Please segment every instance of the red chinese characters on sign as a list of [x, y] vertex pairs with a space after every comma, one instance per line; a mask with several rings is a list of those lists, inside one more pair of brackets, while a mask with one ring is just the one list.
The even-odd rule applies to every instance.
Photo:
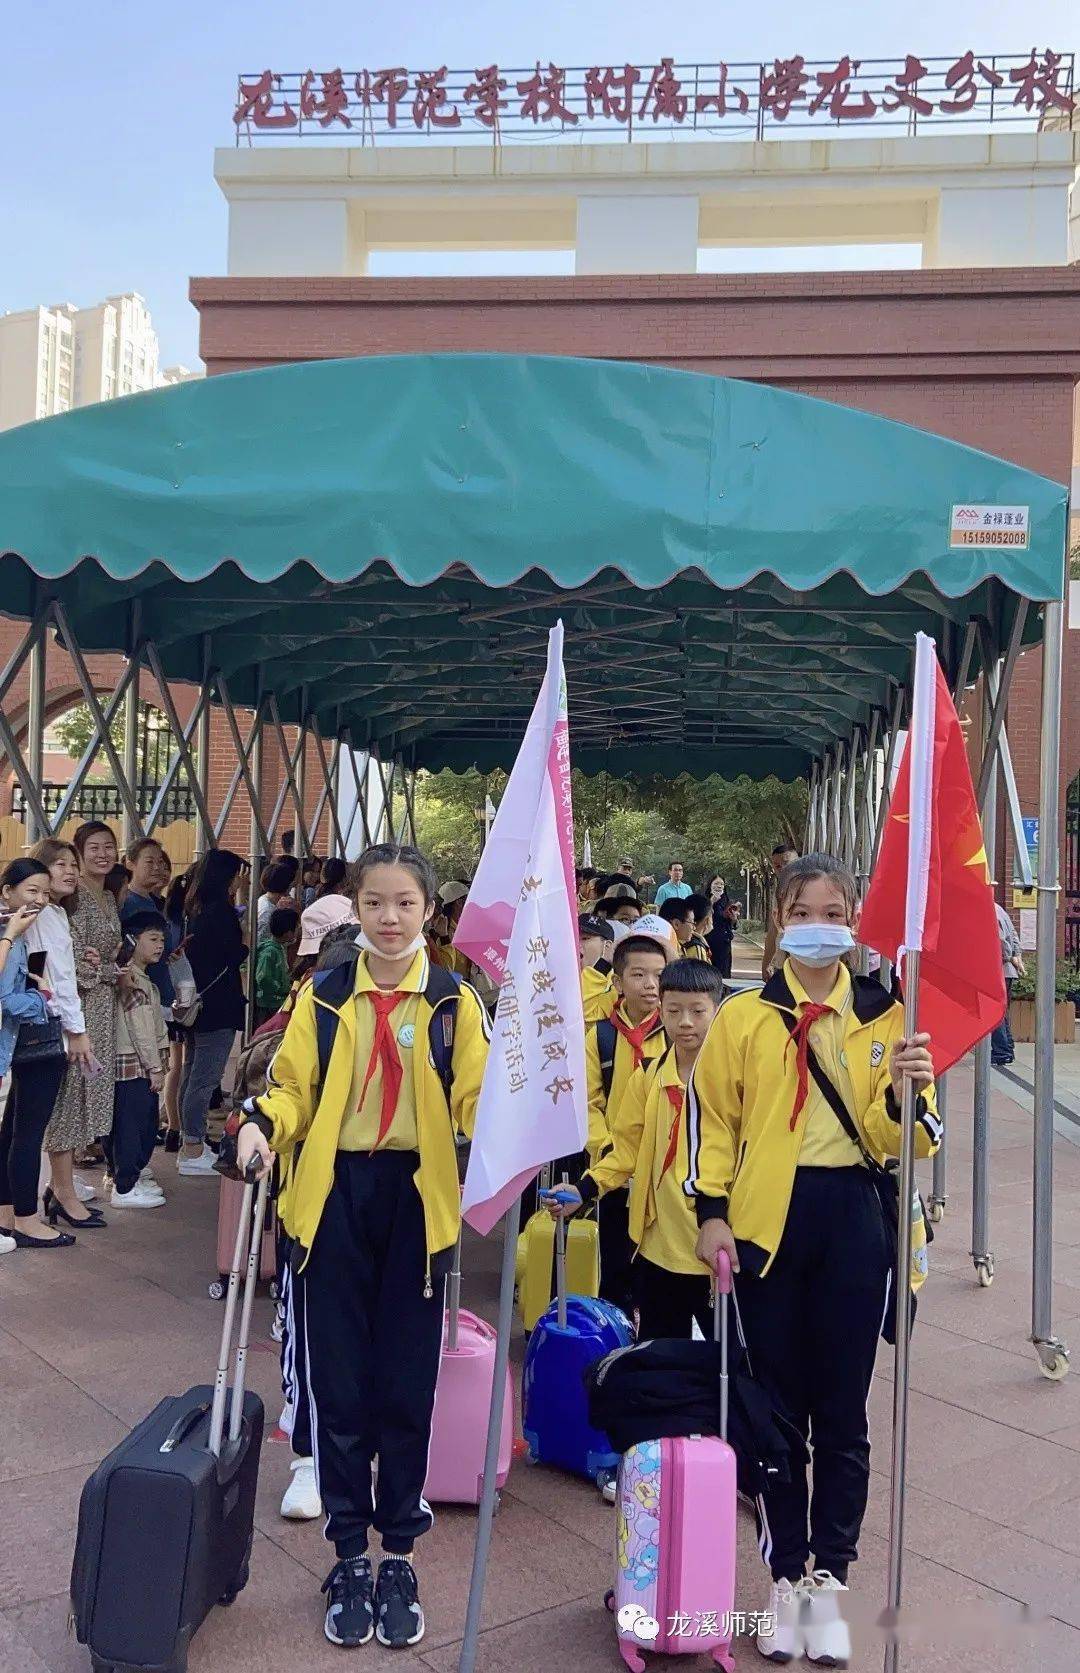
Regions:
[[917, 115], [928, 116], [933, 112], [933, 103], [918, 94], [918, 83], [928, 75], [927, 67], [915, 55], [907, 55], [903, 72], [896, 76], [895, 82], [886, 86], [881, 108], [889, 113], [905, 108], [913, 110]]
[[422, 129], [428, 125], [435, 128], [448, 128], [461, 126], [461, 113], [450, 100], [445, 84], [447, 67], [443, 66], [434, 71], [417, 73], [413, 109], [413, 120], [416, 127]]
[[867, 65], [847, 54], [833, 64], [810, 63], [802, 54], [760, 65], [680, 65], [667, 56], [651, 67], [598, 65], [575, 71], [537, 60], [534, 72], [503, 72], [494, 64], [468, 73], [441, 68], [413, 72], [402, 66], [346, 73], [339, 69], [285, 77], [266, 70], [254, 78], [240, 77], [233, 120], [238, 128], [261, 131], [354, 128], [374, 138], [377, 131], [429, 133], [479, 126], [494, 135], [511, 124], [565, 128], [618, 123], [632, 138], [635, 122], [654, 128], [711, 127], [716, 119], [755, 117], [759, 136], [776, 124], [836, 123], [935, 119], [1015, 113], [1014, 119], [1075, 110], [1072, 55], [1032, 50], [1023, 62], [1017, 55], [985, 61], [969, 50], [951, 63], [907, 54], [891, 75], [886, 64]]
[[575, 125], [580, 118], [566, 105], [566, 72], [551, 64], [543, 72], [538, 61], [535, 75], [516, 84], [518, 94], [522, 101], [520, 113], [522, 119], [536, 123], [556, 120]]
[[637, 67], [626, 65], [621, 69], [593, 67], [586, 71], [584, 89], [587, 119], [591, 121], [599, 117], [613, 120], [625, 124], [631, 120], [635, 96], [634, 90], [641, 78]]
[[344, 74], [338, 69], [320, 75], [321, 94], [317, 95], [314, 90], [315, 74], [309, 70], [304, 76], [301, 84], [300, 101], [301, 116], [306, 119], [316, 117], [324, 129], [338, 119], [347, 129], [353, 125], [348, 114], [349, 97], [344, 85]]
[[484, 126], [492, 130], [498, 126], [500, 114], [507, 106], [508, 101], [502, 97], [509, 83], [499, 76], [497, 65], [493, 65], [476, 71], [476, 80], [465, 89], [464, 97], [466, 102], [473, 105], [476, 119]]
[[237, 125], [250, 120], [257, 129], [270, 129], [296, 126], [298, 119], [295, 109], [286, 101], [278, 111], [274, 109], [275, 88], [280, 86], [281, 77], [274, 76], [270, 70], [265, 70], [255, 83], [240, 82], [238, 104], [233, 119]]
[[819, 91], [809, 106], [808, 115], [813, 116], [828, 102], [830, 116], [835, 120], [865, 120], [875, 115], [876, 103], [867, 90], [855, 96], [852, 92], [852, 79], [859, 74], [860, 62], [844, 56], [833, 70], [816, 73]]

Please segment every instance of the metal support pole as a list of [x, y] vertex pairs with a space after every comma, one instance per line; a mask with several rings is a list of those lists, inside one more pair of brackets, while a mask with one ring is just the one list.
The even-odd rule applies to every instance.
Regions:
[[[41, 796], [42, 792], [45, 699], [46, 689], [46, 624], [44, 620], [37, 627], [30, 651], [28, 711], [27, 716], [27, 764], [30, 775]], [[49, 835], [48, 828], [40, 823], [34, 805], [29, 800], [26, 804], [27, 835], [31, 845]]]
[[[251, 1033], [255, 1025], [255, 984], [258, 932], [258, 907], [263, 840], [261, 814], [261, 803], [263, 791], [263, 759], [264, 727], [261, 689], [257, 695], [249, 771], [252, 790], [249, 839], [250, 873], [247, 918], [247, 939], [248, 951], [246, 1007], [247, 1033]], [[270, 859], [270, 842], [266, 858]]]
[[[139, 761], [138, 744], [141, 653], [139, 642], [141, 606], [137, 600], [129, 605], [127, 656], [135, 665], [125, 696], [124, 711], [124, 760], [125, 772], [137, 806], [139, 802]], [[124, 850], [128, 849], [137, 839], [138, 831], [125, 807], [122, 819], [122, 833]], [[144, 779], [146, 775], [146, 765], [144, 760]], [[141, 813], [147, 810], [139, 808]]]
[[837, 747], [833, 767], [833, 780], [830, 801], [830, 828], [828, 834], [828, 851], [836, 857], [840, 857], [842, 846], [842, 795], [844, 780], [844, 770], [845, 754], [844, 745], [840, 743]]
[[820, 778], [820, 763], [815, 760], [812, 765], [809, 777], [807, 825], [805, 839], [804, 852], [811, 853], [817, 851], [818, 801]]
[[306, 823], [308, 729], [307, 687], [302, 687], [300, 694], [300, 720], [298, 730], [299, 757], [296, 775], [297, 785], [297, 803], [294, 819], [294, 854], [302, 861], [296, 879], [296, 898], [298, 906], [302, 901], [303, 883], [303, 861], [311, 852]]
[[[990, 1245], [990, 1135], [989, 1112], [991, 1043], [988, 1035], [976, 1044], [974, 1058], [972, 1193], [972, 1229], [971, 1254], [979, 1284], [987, 1288], [993, 1281], [995, 1265]], [[996, 850], [997, 766], [996, 750], [991, 747], [991, 771], [986, 775], [980, 809], [984, 844], [990, 875], [994, 875]], [[984, 714], [989, 725], [993, 701], [989, 671], [984, 669]]]
[[516, 1198], [505, 1214], [496, 1345], [482, 1487], [463, 1641], [457, 1673], [474, 1673], [495, 1504], [497, 1474], [505, 1389], [513, 1315], [516, 1255], [520, 1220], [520, 1198]]
[[[904, 1077], [901, 1093], [901, 1144], [900, 1148], [898, 1233], [894, 1281], [896, 1288], [896, 1334], [893, 1388], [893, 1438], [890, 1489], [890, 1523], [887, 1608], [894, 1629], [887, 1640], [884, 1659], [885, 1673], [899, 1673], [900, 1646], [896, 1628], [902, 1593], [902, 1582], [910, 1342], [911, 1209], [915, 1185], [915, 1093], [911, 1081]], [[904, 1033], [909, 1040], [918, 1030], [919, 951], [908, 951], [904, 967], [905, 1012]]]
[[[207, 701], [199, 718], [196, 734], [196, 753], [195, 766], [201, 798], [201, 806], [197, 797], [197, 852], [202, 856], [214, 842], [213, 832], [206, 814], [209, 807], [208, 791], [210, 747], [210, 705]], [[210, 635], [203, 635], [201, 663], [202, 671], [202, 687], [205, 692], [211, 679], [210, 666]]]
[[829, 843], [829, 808], [833, 786], [833, 750], [824, 750], [821, 759], [821, 795], [818, 802], [818, 853], [828, 853]]
[[332, 828], [332, 852], [335, 857], [346, 860], [346, 837], [340, 823], [344, 780], [343, 750], [344, 746], [340, 707], [336, 716], [335, 739], [331, 770], [332, 780], [332, 793], [335, 815], [331, 822]]
[[1065, 1376], [1069, 1363], [1068, 1350], [1052, 1331], [1054, 1082], [1055, 991], [1059, 849], [1059, 793], [1063, 604], [1055, 600], [1044, 605], [1040, 758], [1040, 804], [1036, 968], [1036, 1022], [1033, 1160], [1032, 1334], [1042, 1374], [1054, 1379]]
[[929, 1219], [936, 1224], [942, 1220], [947, 1199], [946, 1182], [948, 1127], [947, 1113], [948, 1091], [948, 1075], [941, 1075], [936, 1084], [938, 1117], [941, 1127], [939, 1146], [933, 1157], [932, 1189], [927, 1205]]

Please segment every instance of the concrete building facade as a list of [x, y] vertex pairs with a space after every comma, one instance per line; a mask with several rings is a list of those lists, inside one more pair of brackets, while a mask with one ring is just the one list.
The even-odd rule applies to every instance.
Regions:
[[576, 273], [696, 273], [700, 249], [902, 243], [922, 246], [924, 268], [1056, 265], [1080, 258], [1080, 196], [1073, 191], [1080, 157], [1080, 131], [1050, 130], [902, 138], [776, 139], [753, 141], [674, 140], [666, 143], [392, 147], [279, 145], [216, 151], [215, 176], [229, 209], [228, 273], [236, 277], [363, 275], [372, 251], [571, 250]]
[[0, 315], [0, 430], [69, 410], [74, 404], [73, 311], [64, 306], [35, 308]]

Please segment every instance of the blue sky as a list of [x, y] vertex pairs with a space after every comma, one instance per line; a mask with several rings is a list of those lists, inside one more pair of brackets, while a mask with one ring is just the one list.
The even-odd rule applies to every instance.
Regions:
[[664, 6], [635, 0], [476, 0], [446, 8], [421, 0], [377, 6], [321, 0], [308, 22], [294, 1], [187, 0], [166, 6], [159, 0], [57, 0], [20, 10], [18, 39], [6, 32], [4, 89], [6, 156], [0, 183], [0, 310], [65, 300], [87, 304], [110, 292], [139, 289], [151, 305], [165, 362], [196, 359], [197, 319], [186, 298], [188, 276], [225, 272], [226, 213], [213, 179], [213, 148], [232, 141], [232, 103], [237, 71], [276, 68], [513, 64], [548, 58], [556, 62], [655, 62], [657, 58], [749, 60], [802, 53], [808, 58], [960, 53], [970, 46], [981, 54], [1080, 47], [1077, 0], [914, 0], [902, 6], [820, 0], [814, 8], [788, 0], [760, 0], [751, 8], [721, 0], [676, 0]]

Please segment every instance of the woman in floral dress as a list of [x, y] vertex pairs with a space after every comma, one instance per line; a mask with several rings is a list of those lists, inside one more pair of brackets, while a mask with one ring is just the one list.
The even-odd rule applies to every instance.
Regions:
[[70, 925], [76, 961], [76, 978], [93, 1055], [101, 1066], [101, 1073], [87, 1076], [80, 1061], [69, 1062], [44, 1141], [50, 1157], [52, 1188], [58, 1211], [68, 1225], [86, 1227], [93, 1221], [101, 1222], [100, 1211], [88, 1210], [76, 1194], [73, 1170], [74, 1156], [109, 1133], [112, 1127], [115, 1071], [115, 1011], [120, 925], [114, 898], [104, 887], [104, 879], [119, 857], [116, 839], [109, 826], [94, 820], [79, 826], [72, 839], [82, 865], [82, 875], [71, 911]]

